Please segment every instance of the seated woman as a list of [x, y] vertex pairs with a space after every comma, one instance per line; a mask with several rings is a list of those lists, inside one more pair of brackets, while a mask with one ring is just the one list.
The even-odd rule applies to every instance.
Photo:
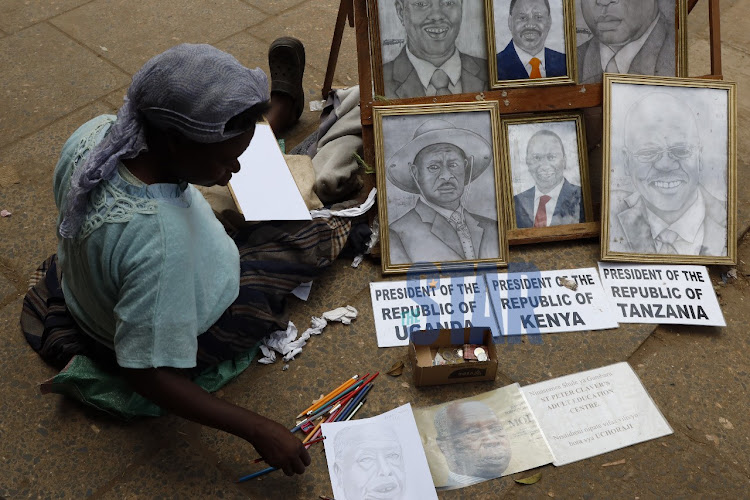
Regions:
[[[238, 158], [252, 140], [257, 121], [268, 111], [270, 98], [265, 73], [243, 67], [234, 57], [211, 46], [181, 44], [151, 59], [134, 77], [118, 116], [99, 116], [80, 127], [66, 143], [54, 174], [54, 194], [59, 213], [57, 258], [48, 259], [44, 278], [27, 297], [25, 308], [34, 309], [34, 301], [62, 304], [63, 314], [43, 316], [45, 333], [34, 346], [45, 359], [62, 367], [74, 354], [83, 354], [118, 370], [137, 393], [179, 416], [237, 435], [252, 444], [269, 465], [283, 469], [286, 474], [303, 473], [311, 458], [299, 439], [277, 422], [213, 396], [191, 380], [204, 369], [252, 349], [263, 336], [286, 327], [284, 297], [301, 283], [309, 281], [335, 259], [349, 235], [350, 223], [340, 218], [316, 219], [311, 222], [256, 224], [230, 237], [194, 185], [225, 185], [240, 168]], [[53, 328], [48, 325], [69, 313], [69, 328]], [[261, 157], [254, 168], [264, 168]]]

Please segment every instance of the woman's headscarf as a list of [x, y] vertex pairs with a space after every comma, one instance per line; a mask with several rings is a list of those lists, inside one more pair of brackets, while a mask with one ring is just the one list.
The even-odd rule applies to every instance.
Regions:
[[119, 160], [133, 158], [147, 149], [143, 120], [160, 130], [173, 130], [196, 143], [217, 143], [244, 133], [243, 129], [226, 130], [225, 126], [231, 118], [259, 103], [270, 100], [266, 74], [258, 68], [251, 70], [245, 67], [231, 55], [209, 45], [180, 44], [150, 59], [134, 76], [116, 120], [105, 137], [90, 153], [82, 164], [72, 173], [70, 188], [63, 208], [64, 216], [60, 228], [61, 237], [68, 238], [76, 236], [85, 218], [88, 193], [102, 181], [110, 179], [115, 174]]

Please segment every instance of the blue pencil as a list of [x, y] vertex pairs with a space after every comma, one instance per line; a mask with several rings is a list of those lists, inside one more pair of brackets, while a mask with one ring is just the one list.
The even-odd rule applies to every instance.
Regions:
[[242, 477], [240, 478], [235, 482], [240, 483], [241, 483], [258, 477], [274, 471], [279, 469], [273, 467], [269, 467], [267, 468], [262, 470]]
[[367, 393], [372, 387], [372, 383], [369, 383], [355, 396], [337, 418], [336, 421], [342, 421], [346, 419], [346, 418], [361, 400], [365, 397]]

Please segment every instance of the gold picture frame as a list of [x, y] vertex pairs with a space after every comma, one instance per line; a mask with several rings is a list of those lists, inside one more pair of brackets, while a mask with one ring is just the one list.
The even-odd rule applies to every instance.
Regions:
[[[666, 0], [656, 0], [656, 4], [659, 9], [659, 15], [664, 17], [664, 22], [658, 21], [648, 34], [646, 39], [637, 54], [631, 60], [629, 69], [636, 65], [633, 74], [642, 74], [655, 76], [688, 77], [688, 66], [687, 43], [688, 24], [687, 20], [688, 12], [687, 0], [674, 0], [670, 2]], [[595, 83], [600, 81], [603, 73], [599, 44], [588, 42], [594, 35], [585, 18], [582, 2], [588, 0], [575, 0], [576, 12], [576, 40], [578, 73], [577, 78], [579, 84]], [[663, 38], [674, 30], [674, 71], [670, 73], [656, 70], [656, 64], [663, 58]], [[670, 23], [664, 5], [674, 3], [674, 14]], [[599, 15], [603, 13], [607, 6], [601, 3]], [[629, 4], [645, 0], [628, 0]]]
[[[574, 84], [577, 80], [575, 19], [574, 0], [549, 0], [551, 18], [553, 23], [545, 36], [544, 45], [545, 69], [547, 73], [557, 73], [546, 77], [530, 78], [528, 70], [520, 60], [514, 44], [509, 23], [511, 0], [485, 0], [487, 41], [488, 47], [489, 79], [492, 88]], [[562, 23], [553, 24], [562, 17]], [[550, 44], [563, 51], [552, 49]], [[550, 35], [554, 39], [551, 44]], [[562, 35], [562, 42], [558, 39]], [[564, 67], [565, 73], [561, 74]], [[499, 46], [498, 40], [502, 40]]]
[[[438, 266], [442, 271], [473, 268], [479, 265], [508, 266], [508, 247], [505, 229], [501, 186], [503, 182], [500, 167], [500, 121], [497, 101], [481, 102], [373, 106], [374, 135], [377, 164], [377, 179], [382, 273], [387, 274], [434, 269]], [[455, 213], [458, 220], [449, 221]]]
[[603, 89], [604, 113], [602, 210], [601, 217], [601, 259], [612, 261], [685, 264], [736, 264], [737, 252], [736, 228], [737, 220], [736, 83], [715, 80], [605, 74]]
[[[425, 89], [418, 72], [410, 60], [412, 56], [420, 59], [421, 54], [415, 49], [416, 54], [407, 55], [406, 48], [409, 32], [406, 25], [412, 25], [407, 19], [401, 20], [397, 6], [408, 0], [368, 0], [369, 33], [374, 94], [389, 100], [426, 97], [433, 94]], [[445, 17], [436, 23], [441, 28], [448, 27], [447, 39], [453, 38], [453, 44], [457, 50], [455, 54], [460, 57], [460, 76], [457, 82], [451, 81], [451, 94], [477, 94], [490, 89], [487, 71], [487, 52], [484, 3], [480, 0], [463, 1], [459, 3], [460, 13], [457, 20], [454, 13], [445, 13]], [[426, 14], [414, 13], [413, 29], [411, 33], [416, 37], [430, 23], [420, 18]], [[439, 45], [445, 41], [427, 39], [423, 43], [422, 49], [432, 43]], [[453, 85], [460, 85], [460, 91], [453, 89]], [[435, 3], [442, 0], [428, 0]], [[437, 50], [446, 48], [441, 45]]]
[[[513, 244], [580, 238], [581, 228], [595, 221], [590, 188], [584, 118], [582, 110], [574, 112], [526, 115], [501, 118], [502, 142], [504, 149], [502, 164], [505, 182], [504, 190], [507, 201], [505, 215], [510, 239]], [[552, 196], [540, 211], [538, 199], [545, 193]], [[533, 149], [540, 159], [534, 162], [526, 155]], [[544, 159], [540, 153], [557, 155], [557, 159]], [[535, 226], [537, 220], [546, 226]]]

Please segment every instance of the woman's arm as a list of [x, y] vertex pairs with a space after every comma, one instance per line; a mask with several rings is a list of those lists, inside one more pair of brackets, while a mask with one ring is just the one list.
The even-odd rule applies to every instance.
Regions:
[[123, 368], [122, 373], [137, 392], [161, 407], [189, 420], [231, 433], [250, 442], [269, 465], [283, 470], [286, 475], [302, 474], [310, 463], [311, 459], [303, 444], [283, 426], [276, 422], [243, 408], [220, 399], [207, 392], [184, 376], [168, 368], [134, 369]]

